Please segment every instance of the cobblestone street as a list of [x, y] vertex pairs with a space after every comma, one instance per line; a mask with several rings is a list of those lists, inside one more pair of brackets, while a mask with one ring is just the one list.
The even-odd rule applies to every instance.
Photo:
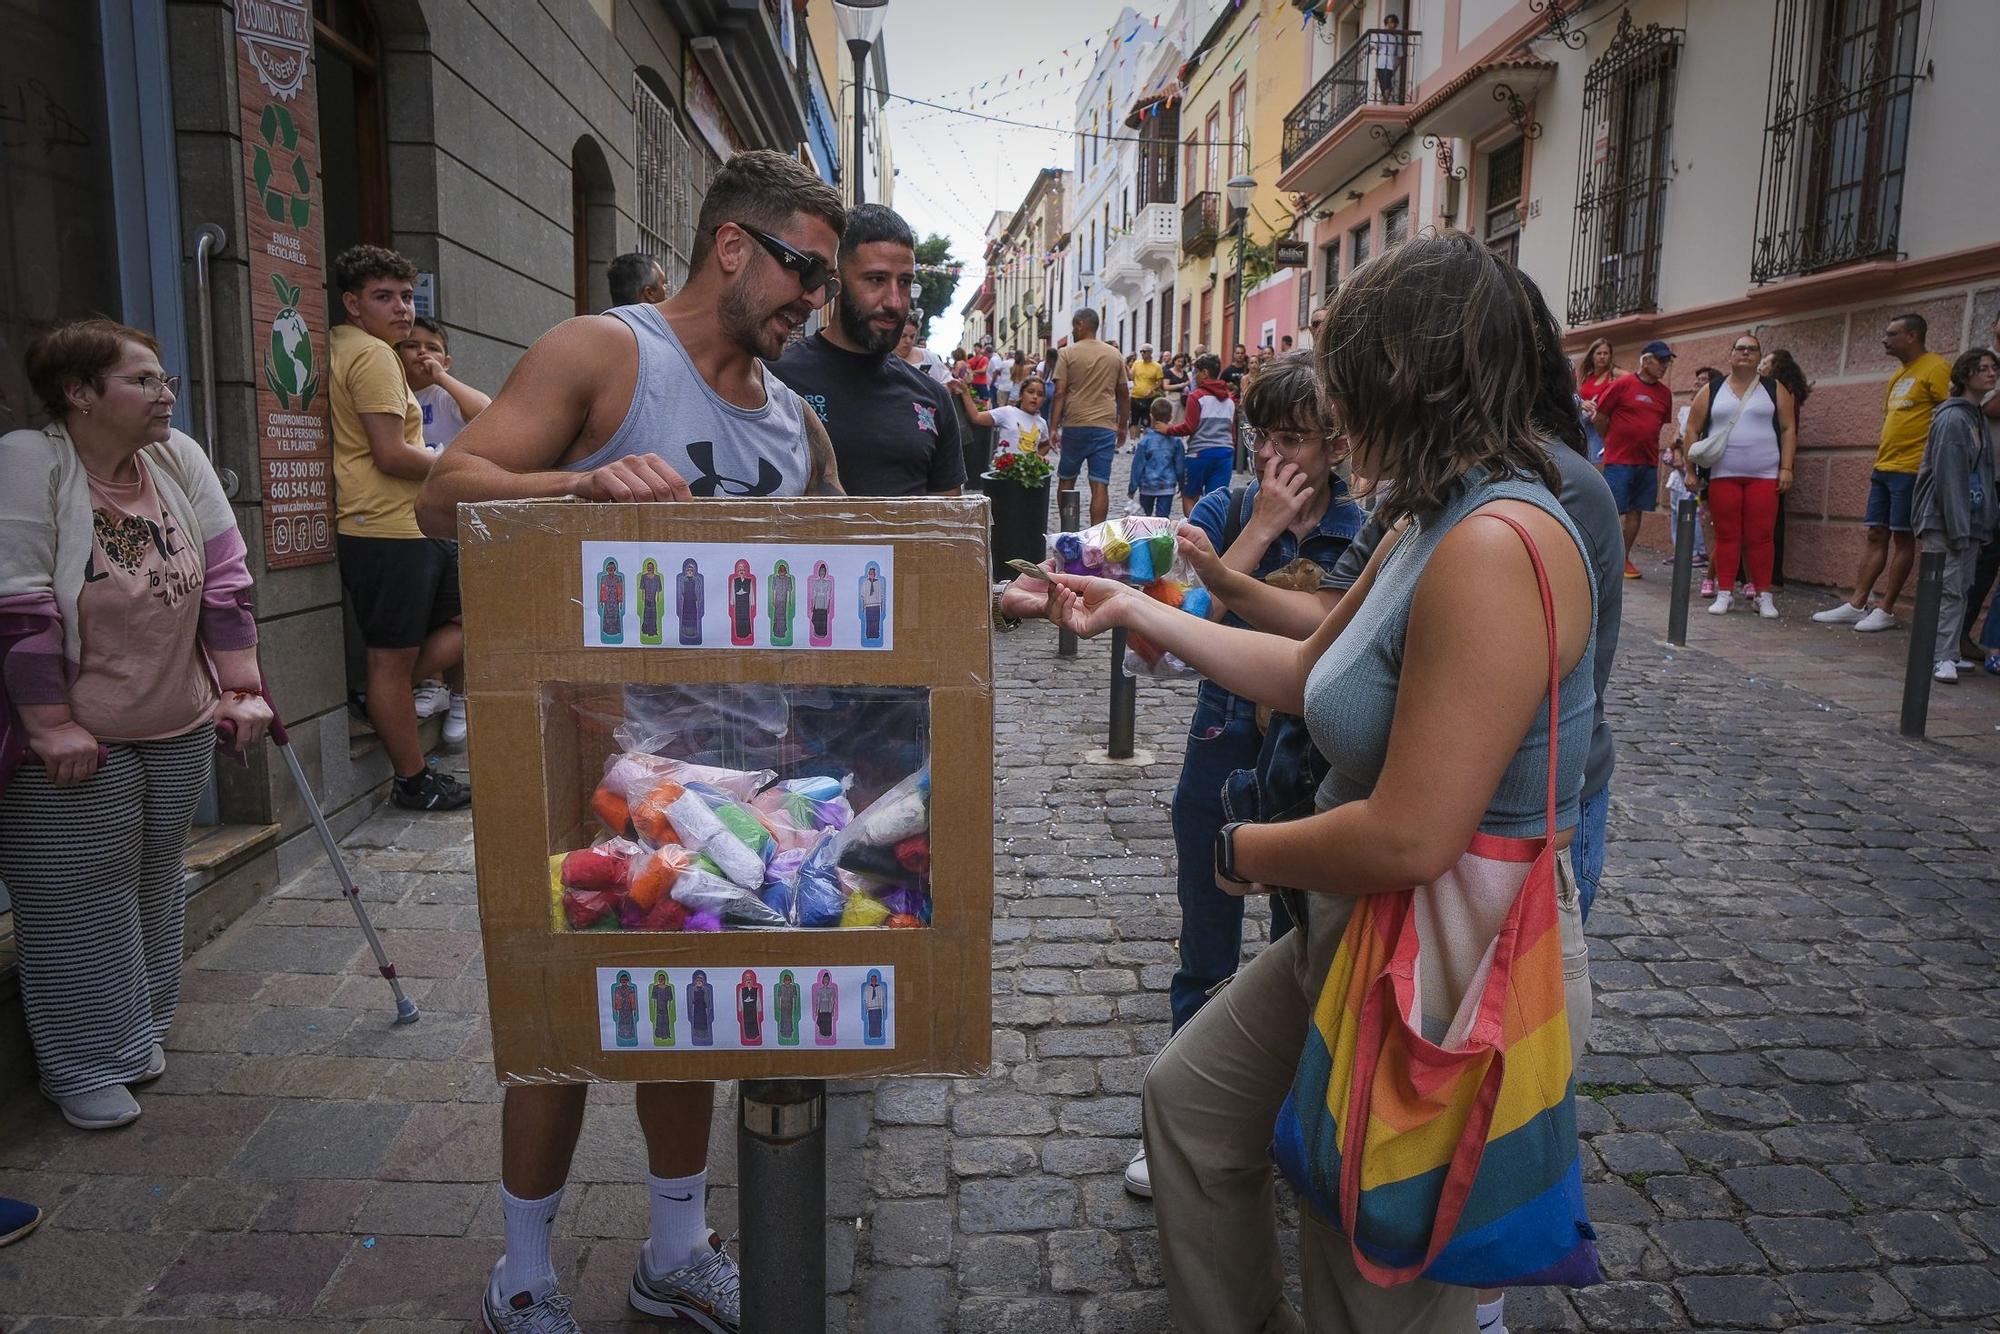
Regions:
[[[1628, 625], [1611, 703], [1621, 742], [1607, 883], [1590, 926], [1598, 1004], [1580, 1111], [1609, 1284], [1577, 1294], [1521, 1292], [1508, 1304], [1511, 1329], [1992, 1328], [2000, 1311], [2000, 986], [1996, 986], [1995, 780], [1964, 751], [1901, 742], [1878, 722], [1697, 651], [1667, 650], [1650, 615]], [[132, 1129], [88, 1136], [28, 1091], [0, 1107], [0, 1193], [39, 1200], [51, 1216], [37, 1235], [0, 1253], [0, 1314], [8, 1331], [234, 1328], [408, 1331], [465, 1328], [499, 1241], [497, 1128], [467, 817], [411, 819], [384, 810], [347, 840], [353, 865], [424, 1019], [393, 1029], [385, 990], [326, 871], [293, 882], [192, 958], [169, 1068]], [[1175, 916], [1167, 809], [1192, 694], [1185, 684], [1139, 683], [1140, 764], [1091, 763], [1105, 736], [1106, 645], [1060, 662], [1046, 625], [998, 637], [994, 1071], [985, 1079], [835, 1086], [829, 1140], [830, 1327], [872, 1331], [1160, 1331], [1170, 1328], [1150, 1207], [1124, 1194], [1120, 1173], [1136, 1142], [1141, 1074], [1166, 1037]], [[627, 1278], [646, 1219], [642, 1150], [626, 1087], [597, 1089], [558, 1228], [558, 1263], [589, 1327], [622, 1328]], [[717, 1226], [735, 1227], [733, 1089], [719, 1091], [710, 1193]]]

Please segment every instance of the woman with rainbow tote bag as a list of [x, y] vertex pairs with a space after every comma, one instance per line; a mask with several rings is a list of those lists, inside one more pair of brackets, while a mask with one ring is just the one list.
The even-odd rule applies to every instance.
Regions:
[[[1316, 362], [1321, 388], [1352, 444], [1355, 470], [1374, 480], [1384, 536], [1355, 583], [1303, 642], [1189, 617], [1114, 582], [1061, 574], [1002, 600], [1087, 635], [1120, 626], [1166, 647], [1223, 688], [1302, 717], [1329, 768], [1308, 816], [1223, 826], [1213, 851], [1217, 884], [1240, 895], [1280, 885], [1304, 924], [1261, 950], [1172, 1037], [1145, 1074], [1142, 1115], [1166, 1285], [1179, 1327], [1190, 1334], [1416, 1334], [1473, 1329], [1479, 1284], [1594, 1281], [1596, 1244], [1582, 1211], [1571, 1090], [1573, 1038], [1588, 1027], [1591, 999], [1579, 904], [1568, 864], [1594, 721], [1597, 588], [1588, 544], [1558, 497], [1564, 478], [1542, 425], [1545, 390], [1565, 423], [1571, 408], [1567, 368], [1552, 381], [1537, 364], [1561, 342], [1513, 266], [1469, 235], [1415, 236], [1357, 271], [1334, 299]], [[1304, 1190], [1296, 1253], [1304, 1312], [1288, 1303], [1268, 1150], [1275, 1137]]]
[[[1549, 717], [1545, 829], [1537, 839], [1478, 834], [1450, 873], [1429, 885], [1358, 900], [1327, 975], [1293, 1085], [1274, 1132], [1273, 1155], [1288, 1181], [1348, 1237], [1355, 1265], [1371, 1282], [1388, 1287], [1420, 1277], [1455, 1286], [1586, 1285], [1600, 1281], [1595, 1235], [1586, 1218], [1574, 1102], [1574, 1066], [1584, 1034], [1571, 1032], [1566, 1002], [1565, 951], [1558, 897], [1575, 902], [1575, 883], [1559, 868], [1556, 843], [1559, 678], [1555, 617], [1541, 556], [1524, 529], [1505, 517], [1529, 546], [1549, 639]], [[1459, 996], [1441, 1033], [1434, 998], [1438, 991]], [[1470, 961], [1470, 976], [1448, 975]]]

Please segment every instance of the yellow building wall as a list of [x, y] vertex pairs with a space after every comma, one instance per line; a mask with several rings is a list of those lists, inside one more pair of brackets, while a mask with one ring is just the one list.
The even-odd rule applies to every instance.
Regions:
[[[1194, 73], [1180, 109], [1181, 137], [1206, 138], [1204, 129], [1210, 109], [1220, 109], [1221, 138], [1228, 139], [1228, 96], [1238, 79], [1245, 79], [1249, 172], [1258, 182], [1248, 217], [1249, 240], [1267, 244], [1274, 234], [1288, 234], [1292, 216], [1289, 198], [1277, 187], [1285, 117], [1304, 92], [1314, 30], [1300, 27], [1297, 10], [1286, 0], [1248, 0]], [[1192, 322], [1189, 343], [1217, 349], [1225, 316], [1224, 287], [1235, 268], [1234, 233], [1227, 228], [1229, 208], [1222, 184], [1232, 175], [1228, 150], [1222, 149], [1215, 181], [1222, 227], [1213, 256], [1182, 258], [1175, 300], [1188, 302]], [[1207, 149], [1198, 149], [1194, 180], [1182, 182], [1182, 200], [1191, 197], [1201, 179]], [[1205, 328], [1201, 320], [1201, 292], [1209, 286], [1211, 269], [1214, 275], [1211, 317]], [[1236, 340], [1245, 341], [1239, 326]]]

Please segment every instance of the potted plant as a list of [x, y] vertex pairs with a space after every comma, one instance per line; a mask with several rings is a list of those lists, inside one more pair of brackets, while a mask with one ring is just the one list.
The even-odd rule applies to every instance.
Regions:
[[1014, 577], [1006, 562], [1016, 558], [1038, 563], [1047, 556], [1045, 528], [1048, 510], [1049, 479], [1053, 470], [1048, 460], [1038, 452], [1017, 450], [1004, 453], [982, 477], [983, 488], [992, 506], [992, 565], [994, 582], [1003, 582]]

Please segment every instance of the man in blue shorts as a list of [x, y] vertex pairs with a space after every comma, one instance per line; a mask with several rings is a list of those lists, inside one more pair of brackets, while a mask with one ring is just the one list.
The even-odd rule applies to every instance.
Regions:
[[1643, 514], [1655, 511], [1662, 433], [1674, 423], [1674, 396], [1665, 379], [1675, 355], [1666, 342], [1654, 340], [1643, 347], [1637, 372], [1620, 377], [1600, 395], [1593, 423], [1605, 441], [1601, 469], [1616, 501], [1625, 543], [1624, 578], [1637, 580], [1642, 574], [1630, 557], [1641, 526]]
[[1090, 523], [1101, 523], [1107, 518], [1112, 460], [1117, 449], [1123, 446], [1130, 415], [1130, 392], [1120, 349], [1098, 338], [1099, 317], [1095, 310], [1083, 307], [1072, 315], [1072, 343], [1061, 350], [1056, 364], [1054, 397], [1048, 417], [1059, 453], [1058, 495], [1074, 489], [1078, 475], [1088, 466], [1091, 493]]

